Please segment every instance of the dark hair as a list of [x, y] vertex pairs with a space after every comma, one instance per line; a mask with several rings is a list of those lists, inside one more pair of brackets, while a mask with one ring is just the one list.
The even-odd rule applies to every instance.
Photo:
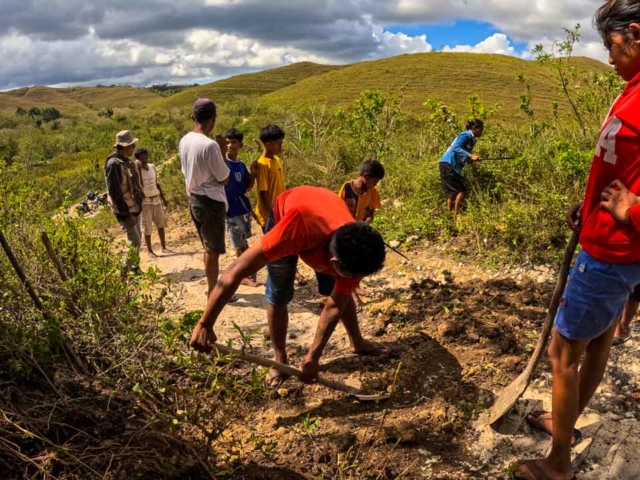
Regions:
[[478, 119], [473, 119], [475, 120], [468, 121], [466, 125], [466, 130], [470, 130], [474, 128], [484, 128], [484, 123], [482, 120]]
[[382, 235], [366, 222], [354, 222], [342, 226], [334, 233], [330, 245], [331, 255], [336, 258], [339, 268], [345, 272], [357, 276], [367, 276], [377, 272], [382, 269], [386, 255], [385, 247]]
[[261, 129], [260, 134], [260, 139], [263, 144], [270, 142], [277, 141], [285, 138], [285, 134], [283, 130], [279, 127], [275, 125], [269, 125]]
[[385, 175], [385, 170], [383, 166], [379, 161], [375, 160], [368, 160], [363, 163], [360, 170], [360, 176], [364, 176], [372, 178], [376, 178], [382, 180]]
[[594, 26], [598, 31], [602, 38], [607, 44], [607, 37], [613, 33], [619, 33], [627, 36], [630, 32], [629, 25], [633, 23], [640, 23], [640, 3], [636, 0], [608, 0], [605, 4], [598, 9], [594, 18]]
[[135, 151], [134, 155], [136, 159], [138, 159], [143, 155], [148, 155], [148, 151], [144, 148], [139, 148]]
[[241, 143], [243, 142], [244, 138], [244, 134], [235, 128], [230, 128], [224, 135], [225, 138], [231, 140], [235, 140]]
[[198, 124], [203, 124], [217, 117], [217, 108], [214, 102], [209, 99], [205, 98], [200, 98], [194, 103], [192, 111], [192, 117]]

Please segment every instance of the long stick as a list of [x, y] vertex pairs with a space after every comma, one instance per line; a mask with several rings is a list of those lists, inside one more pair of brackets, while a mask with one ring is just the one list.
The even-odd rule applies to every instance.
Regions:
[[15, 271], [33, 302], [36, 307], [42, 312], [45, 317], [47, 317], [47, 313], [43, 305], [25, 274], [10, 247], [2, 231], [0, 229], [0, 243]]
[[552, 330], [556, 314], [566, 285], [574, 253], [578, 243], [578, 233], [574, 232], [566, 247], [560, 269], [554, 292], [549, 307], [546, 319], [535, 349], [526, 368], [518, 378], [504, 389], [497, 398], [489, 414], [489, 424], [494, 424], [508, 412], [527, 389], [535, 371], [540, 361]]
[[[296, 377], [300, 379], [303, 376], [301, 371], [293, 367], [255, 355], [248, 353], [243, 350], [237, 350], [217, 343], [213, 346], [221, 353], [235, 355], [248, 362], [269, 368], [272, 368], [282, 373]], [[328, 388], [346, 393], [357, 397], [364, 400], [379, 400], [387, 398], [386, 395], [366, 395], [360, 390], [351, 386], [325, 378], [319, 376], [318, 383]]]
[[49, 239], [48, 235], [45, 231], [41, 231], [41, 238], [44, 245], [50, 258], [60, 277], [63, 282], [67, 282], [68, 278], [65, 273], [61, 263], [58, 258]]
[[[50, 319], [51, 317], [49, 313], [45, 308], [26, 276], [5, 237], [2, 231], [0, 229], [0, 243], [15, 271], [21, 281], [36, 307], [42, 314], [45, 319]], [[68, 340], [63, 335], [62, 342], [62, 347], [69, 360], [73, 363], [87, 376], [89, 373], [86, 367], [79, 358]]]
[[482, 162], [489, 161], [502, 161], [513, 160], [517, 158], [518, 157], [497, 157], [493, 158], [481, 159]]
[[405, 255], [395, 248], [391, 246], [386, 242], [384, 242], [384, 245], [389, 249], [398, 255], [411, 262], [411, 259], [409, 258]]

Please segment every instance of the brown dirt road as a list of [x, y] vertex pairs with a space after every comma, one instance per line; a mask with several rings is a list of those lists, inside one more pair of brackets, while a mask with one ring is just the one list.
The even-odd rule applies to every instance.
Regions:
[[[506, 468], [513, 461], [543, 454], [550, 446], [549, 438], [528, 428], [522, 421], [523, 415], [542, 401], [547, 408], [550, 400], [549, 369], [543, 366], [519, 413], [499, 434], [482, 423], [482, 417], [497, 392], [520, 372], [533, 349], [553, 284], [553, 269], [489, 270], [455, 260], [440, 245], [418, 244], [405, 251], [412, 259], [411, 265], [390, 252], [386, 269], [366, 282], [368, 294], [361, 324], [365, 335], [387, 344], [399, 353], [399, 358], [358, 357], [350, 354], [345, 333], [340, 326], [329, 343], [322, 361], [324, 375], [374, 391], [386, 390], [399, 372], [392, 400], [380, 405], [361, 404], [317, 386], [303, 386], [290, 380], [281, 391], [265, 394], [265, 403], [242, 425], [233, 426], [227, 433], [247, 440], [247, 451], [225, 452], [236, 471], [234, 478], [408, 478], [463, 479], [507, 478]], [[613, 353], [606, 379], [581, 423], [585, 439], [575, 450], [581, 479], [640, 479], [640, 463], [636, 459], [640, 446], [640, 407], [629, 398], [640, 386], [640, 342], [631, 341]], [[189, 220], [172, 215], [167, 241], [174, 254], [150, 260], [143, 252], [143, 267], [159, 267], [165, 280], [170, 280], [169, 313], [176, 316], [204, 308], [206, 283], [202, 267], [201, 246]], [[233, 340], [238, 345], [239, 334], [234, 325], [253, 334], [252, 344], [261, 355], [272, 356], [262, 333], [266, 326], [264, 290], [241, 287], [238, 302], [226, 307], [215, 330], [221, 341]], [[315, 280], [297, 290], [291, 313], [288, 344], [294, 363], [298, 363], [311, 344], [323, 302], [315, 293]], [[248, 446], [252, 437], [274, 446], [268, 458]], [[257, 476], [250, 466], [256, 463], [273, 469], [273, 476]], [[223, 269], [234, 259], [229, 253], [222, 260]], [[306, 428], [307, 419], [317, 421], [315, 428]], [[303, 268], [304, 275], [311, 280], [313, 273]]]

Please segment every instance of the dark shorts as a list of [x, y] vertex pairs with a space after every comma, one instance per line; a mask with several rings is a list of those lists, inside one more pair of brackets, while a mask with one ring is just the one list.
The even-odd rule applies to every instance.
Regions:
[[629, 298], [629, 300], [640, 302], [640, 286], [637, 286], [631, 294]]
[[226, 207], [224, 203], [216, 201], [206, 196], [191, 194], [189, 201], [189, 207], [190, 213], [199, 235], [204, 248], [208, 252], [218, 254], [226, 254], [225, 235]]
[[[295, 277], [297, 269], [298, 256], [293, 255], [267, 264], [266, 300], [270, 305], [279, 306], [286, 306], [292, 301], [294, 294], [294, 289]], [[316, 276], [320, 295], [327, 297], [331, 295], [335, 284], [335, 276], [324, 274], [316, 272]], [[269, 218], [265, 227], [265, 233], [272, 229], [275, 224], [272, 218]]]
[[615, 264], [607, 263], [597, 260], [582, 249], [579, 254], [573, 267], [555, 320], [555, 327], [558, 332], [570, 340], [591, 340], [599, 337], [612, 327], [615, 322], [619, 319], [630, 296], [640, 284], [640, 262], [625, 264]]
[[447, 198], [454, 198], [460, 193], [467, 193], [467, 190], [464, 178], [455, 172], [449, 163], [440, 162], [439, 165], [443, 190]]

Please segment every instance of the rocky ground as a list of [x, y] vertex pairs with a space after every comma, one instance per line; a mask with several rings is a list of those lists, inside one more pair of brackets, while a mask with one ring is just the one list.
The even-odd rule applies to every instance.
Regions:
[[[554, 269], [546, 266], [493, 270], [453, 259], [443, 247], [412, 240], [401, 249], [412, 260], [408, 261], [390, 252], [386, 269], [366, 282], [365, 309], [360, 320], [365, 334], [393, 348], [399, 355], [380, 358], [351, 356], [345, 332], [339, 326], [323, 358], [323, 375], [374, 392], [389, 391], [393, 398], [381, 404], [360, 403], [318, 386], [303, 386], [290, 380], [278, 392], [266, 393], [264, 402], [255, 406], [244, 424], [231, 427], [226, 434], [239, 440], [237, 450], [222, 452], [236, 478], [506, 478], [511, 461], [543, 455], [550, 445], [549, 437], [531, 430], [522, 420], [528, 411], [549, 408], [551, 375], [545, 363], [516, 411], [498, 432], [485, 425], [482, 417], [502, 388], [518, 375], [528, 360], [544, 318], [555, 275]], [[640, 407], [633, 394], [640, 390], [640, 343], [633, 340], [614, 350], [603, 385], [580, 423], [585, 438], [575, 449], [576, 465], [583, 479], [640, 479], [640, 464], [633, 455], [640, 445]], [[143, 253], [143, 267], [156, 266], [171, 284], [169, 300], [170, 313], [175, 316], [204, 308], [206, 287], [199, 243], [190, 221], [172, 216], [168, 239], [174, 254], [150, 260]], [[240, 288], [240, 301], [226, 308], [215, 331], [222, 341], [239, 340], [238, 328], [251, 335], [255, 353], [271, 356], [269, 345], [263, 334], [266, 324], [263, 289]], [[311, 343], [323, 302], [316, 294], [314, 280], [298, 289], [291, 310], [289, 345], [293, 363], [299, 362]], [[228, 254], [223, 261], [223, 268], [234, 259]], [[302, 271], [311, 280], [312, 271]]]

